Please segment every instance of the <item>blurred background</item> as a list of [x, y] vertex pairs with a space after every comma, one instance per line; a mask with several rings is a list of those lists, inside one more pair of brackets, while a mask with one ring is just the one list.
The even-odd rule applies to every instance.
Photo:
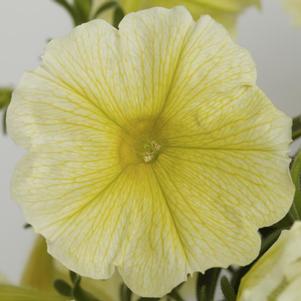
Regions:
[[[250, 51], [257, 65], [259, 85], [279, 108], [291, 116], [301, 113], [301, 28], [293, 28], [291, 17], [283, 9], [282, 0], [263, 0], [263, 11], [252, 9], [247, 11], [240, 19], [238, 30], [238, 43]], [[72, 29], [72, 24], [65, 12], [50, 0], [0, 0], [0, 86], [13, 86], [17, 84], [23, 72], [36, 67], [48, 39], [66, 34]], [[16, 204], [11, 200], [9, 189], [10, 178], [16, 163], [24, 152], [7, 137], [0, 135], [0, 270], [0, 274], [5, 274], [10, 281], [17, 282], [29, 251], [34, 237], [32, 230], [23, 230], [25, 222], [21, 212]]]

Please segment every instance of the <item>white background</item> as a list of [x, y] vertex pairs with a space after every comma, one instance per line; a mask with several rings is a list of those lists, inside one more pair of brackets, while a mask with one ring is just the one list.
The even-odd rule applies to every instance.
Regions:
[[[301, 30], [293, 27], [290, 17], [283, 9], [280, 0], [264, 0], [263, 5], [263, 11], [259, 12], [254, 9], [249, 10], [240, 20], [238, 42], [243, 46], [249, 49], [257, 65], [258, 75], [258, 83], [278, 107], [292, 116], [301, 112]], [[0, 0], [0, 85], [16, 85], [23, 71], [33, 68], [37, 65], [47, 39], [65, 34], [69, 31], [72, 25], [64, 11], [50, 0]], [[33, 235], [30, 230], [23, 230], [22, 227], [25, 222], [17, 205], [10, 199], [9, 186], [10, 177], [16, 162], [22, 156], [22, 150], [6, 137], [0, 136], [0, 273], [4, 274], [12, 281], [18, 281], [20, 273], [33, 240]]]

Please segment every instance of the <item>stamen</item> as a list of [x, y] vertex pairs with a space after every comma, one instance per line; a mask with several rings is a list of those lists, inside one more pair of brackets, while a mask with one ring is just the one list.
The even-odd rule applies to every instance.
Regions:
[[145, 151], [143, 157], [143, 159], [145, 163], [149, 163], [156, 159], [158, 157], [160, 149], [161, 149], [161, 145], [159, 144], [155, 141], [151, 141], [151, 142], [144, 145], [144, 149]]

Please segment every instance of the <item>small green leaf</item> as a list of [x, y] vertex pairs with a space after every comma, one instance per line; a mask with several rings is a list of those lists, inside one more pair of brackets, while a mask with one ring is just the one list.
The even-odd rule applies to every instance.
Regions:
[[52, 0], [56, 3], [65, 9], [69, 14], [73, 21], [74, 25], [79, 25], [80, 23], [79, 17], [78, 14], [75, 9], [68, 1], [64, 0]]
[[57, 292], [63, 296], [72, 297], [72, 287], [66, 282], [63, 280], [59, 279], [54, 281], [54, 286]]
[[279, 229], [277, 229], [271, 233], [264, 238], [262, 239], [262, 243], [261, 248], [260, 255], [264, 254], [277, 240], [279, 237], [281, 233], [281, 230]]
[[84, 16], [88, 19], [90, 12], [92, 4], [92, 1], [90, 0], [74, 0], [74, 5], [82, 14]]
[[124, 284], [122, 284], [120, 288], [120, 300], [123, 301], [130, 301], [132, 296], [132, 293], [130, 289]]
[[0, 110], [6, 108], [9, 104], [11, 99], [12, 93], [12, 89], [10, 88], [0, 88]]
[[3, 134], [7, 134], [7, 127], [6, 120], [7, 112], [7, 108], [8, 107], [4, 108], [2, 119], [2, 124]]
[[294, 220], [300, 220], [301, 218], [301, 151], [299, 152], [298, 152], [293, 161], [291, 168], [291, 173], [293, 182], [295, 186], [296, 191], [295, 192], [294, 201], [292, 207], [290, 211], [291, 215], [296, 219]]
[[226, 301], [235, 301], [236, 299], [236, 295], [233, 288], [230, 283], [228, 279], [224, 276], [221, 279], [221, 285], [222, 291], [226, 299]]
[[92, 4], [92, 1], [90, 0], [74, 0], [74, 7], [77, 12], [78, 15], [80, 16], [81, 22], [82, 23], [89, 21], [89, 17]]
[[114, 27], [118, 28], [118, 26], [121, 21], [124, 17], [125, 16], [124, 12], [120, 6], [117, 6], [114, 12], [113, 21], [113, 25]]
[[79, 285], [81, 280], [81, 277], [79, 275], [72, 271], [69, 271], [69, 276], [71, 280], [74, 285]]
[[93, 15], [92, 18], [93, 19], [97, 18], [99, 15], [108, 10], [111, 8], [116, 7], [114, 6], [118, 5], [116, 1], [117, 0], [113, 1], [115, 0], [111, 1], [109, 1], [100, 6]]
[[70, 278], [73, 284], [72, 293], [73, 298], [77, 301], [100, 301], [100, 300], [96, 298], [91, 294], [83, 289], [82, 288], [80, 284], [81, 284], [81, 276], [72, 271], [70, 271]]
[[12, 94], [12, 89], [10, 88], [0, 88], [0, 110], [3, 110], [2, 119], [2, 126], [3, 132], [5, 135], [7, 131], [6, 126], [6, 121], [7, 109], [9, 104], [11, 100]]
[[213, 268], [208, 270], [203, 274], [199, 273], [197, 281], [196, 293], [197, 299], [199, 301], [213, 301], [214, 299], [216, 289], [216, 285], [218, 281], [221, 270], [221, 269], [217, 268]]
[[177, 290], [175, 289], [170, 293], [169, 292], [168, 296], [172, 297], [173, 300], [178, 301], [184, 301], [184, 300]]
[[293, 119], [292, 133], [292, 137], [294, 141], [295, 140], [298, 139], [301, 135], [301, 115], [298, 116]]

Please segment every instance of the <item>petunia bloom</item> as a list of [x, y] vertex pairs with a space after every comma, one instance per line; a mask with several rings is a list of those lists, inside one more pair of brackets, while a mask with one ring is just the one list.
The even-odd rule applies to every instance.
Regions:
[[283, 231], [279, 239], [262, 257], [247, 274], [243, 279], [239, 289], [239, 294], [238, 301], [268, 300], [275, 301], [297, 301], [301, 300], [301, 293], [300, 289], [301, 283], [301, 222], [296, 222], [290, 230]]
[[[196, 20], [202, 15], [210, 15], [217, 21], [221, 23], [228, 28], [231, 32], [235, 31], [235, 27], [238, 16], [247, 8], [253, 6], [260, 7], [260, 0], [197, 0], [193, 1], [189, 0], [118, 0], [118, 1], [126, 13], [137, 11], [142, 9], [154, 7], [158, 6], [162, 7], [171, 8], [177, 5], [182, 5], [187, 7], [195, 19]], [[94, 2], [94, 6], [97, 7], [107, 2], [106, 0], [97, 0]], [[106, 18], [110, 18], [110, 15], [106, 14]]]
[[283, 0], [284, 2], [285, 7], [289, 13], [291, 13], [294, 19], [294, 21], [297, 26], [301, 26], [301, 0]]
[[291, 138], [291, 119], [276, 109], [256, 84], [255, 66], [247, 51], [236, 45], [224, 28], [209, 17], [203, 17], [196, 23], [186, 8], [178, 7], [173, 9], [156, 8], [130, 14], [123, 19], [118, 30], [102, 20], [95, 20], [75, 28], [67, 37], [53, 40], [47, 47], [40, 67], [25, 74], [14, 94], [8, 113], [8, 127], [11, 137], [29, 151], [17, 167], [13, 180], [13, 196], [23, 208], [27, 221], [47, 239], [49, 252], [71, 270], [89, 278], [104, 279], [111, 277], [116, 267], [126, 284], [139, 296], [162, 296], [194, 272], [218, 266], [225, 267], [231, 264], [246, 265], [258, 255], [261, 241], [256, 229], [275, 223], [287, 213], [293, 199], [294, 189], [289, 173], [288, 149]]

